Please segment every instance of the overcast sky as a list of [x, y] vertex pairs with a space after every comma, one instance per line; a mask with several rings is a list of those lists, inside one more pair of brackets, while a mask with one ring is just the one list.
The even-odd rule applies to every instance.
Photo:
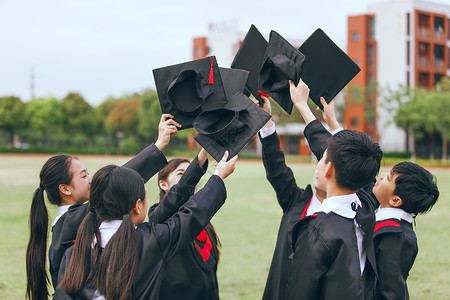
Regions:
[[[54, 96], [61, 99], [69, 92], [80, 92], [91, 105], [98, 105], [109, 96], [117, 97], [155, 87], [151, 69], [192, 60], [192, 38], [207, 35], [209, 23], [237, 21], [237, 28], [244, 35], [252, 23], [267, 37], [271, 29], [275, 30], [285, 37], [304, 40], [317, 28], [321, 27], [336, 43], [346, 50], [347, 16], [365, 13], [369, 3], [389, 0], [351, 0], [302, 1], [266, 0], [256, 1], [234, 0], [211, 1], [153, 0], [58, 0], [25, 1], [21, 0], [0, 0], [0, 96], [15, 95], [27, 102], [31, 97], [30, 80], [30, 69], [34, 66], [35, 97]], [[443, 3], [447, 0], [436, 0]]]

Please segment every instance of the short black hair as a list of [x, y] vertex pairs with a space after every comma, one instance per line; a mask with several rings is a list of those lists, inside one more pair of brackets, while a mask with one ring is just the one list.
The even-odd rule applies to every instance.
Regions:
[[373, 141], [368, 135], [362, 132], [353, 130], [342, 130], [328, 139], [327, 157], [326, 162], [330, 162], [334, 165], [336, 181], [340, 187], [355, 191], [365, 186], [374, 180], [380, 168], [380, 164], [382, 156], [382, 152], [378, 144]]
[[428, 170], [412, 162], [401, 162], [394, 166], [391, 171], [392, 176], [396, 174], [394, 194], [395, 195], [401, 198], [403, 203], [401, 207], [404, 211], [415, 215], [429, 212], [437, 201], [440, 193], [439, 192], [436, 181], [436, 177], [431, 174]]

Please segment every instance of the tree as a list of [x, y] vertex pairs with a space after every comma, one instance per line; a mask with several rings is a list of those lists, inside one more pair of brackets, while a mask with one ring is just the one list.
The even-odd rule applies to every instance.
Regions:
[[432, 113], [435, 118], [435, 125], [436, 131], [440, 133], [442, 141], [442, 160], [446, 161], [448, 156], [447, 153], [447, 143], [449, 136], [448, 128], [450, 124], [450, 79], [444, 77], [435, 87], [432, 100], [435, 105], [432, 107], [434, 108]]
[[137, 112], [138, 119], [138, 123], [137, 132], [142, 139], [145, 144], [152, 140], [156, 140], [158, 133], [158, 126], [161, 116], [161, 111], [157, 93], [152, 90], [147, 90], [141, 95], [140, 100], [140, 105]]
[[[140, 145], [137, 145], [135, 140], [138, 123], [137, 112], [140, 105], [140, 99], [138, 95], [135, 95], [131, 98], [118, 100], [111, 109], [105, 121], [105, 130], [110, 134], [114, 136], [119, 147], [126, 146], [121, 144], [122, 141], [127, 140], [126, 149], [127, 153], [134, 152], [139, 150]], [[136, 144], [134, 147], [130, 144]]]
[[10, 96], [12, 97], [0, 97], [0, 127], [5, 133], [7, 137], [6, 139], [7, 141], [8, 147], [12, 147], [14, 138], [15, 131], [20, 128], [24, 125], [25, 115], [25, 107], [24, 103], [19, 99], [21, 98]]
[[447, 160], [447, 151], [448, 127], [450, 123], [450, 117], [447, 112], [450, 111], [450, 84], [448, 79], [444, 78], [433, 90], [428, 90], [421, 88], [416, 88], [412, 89], [403, 87], [399, 87], [396, 91], [390, 93], [388, 100], [397, 104], [394, 117], [395, 124], [407, 132], [413, 140], [411, 144], [413, 145], [412, 154], [412, 159], [415, 160], [415, 140], [427, 137], [430, 146], [429, 157], [430, 159], [434, 158], [433, 143], [433, 136], [437, 133], [441, 134], [442, 142], [442, 159]]
[[91, 138], [95, 133], [96, 125], [95, 127], [96, 117], [95, 112], [91, 105], [85, 101], [81, 95], [77, 93], [69, 93], [61, 102], [61, 106], [64, 118], [64, 132], [72, 136], [83, 135], [87, 138]]
[[63, 119], [63, 114], [60, 102], [54, 98], [37, 98], [26, 103], [26, 108], [25, 106], [28, 133], [31, 138], [39, 141], [41, 145], [49, 145], [51, 140], [50, 134], [60, 133], [62, 131]]

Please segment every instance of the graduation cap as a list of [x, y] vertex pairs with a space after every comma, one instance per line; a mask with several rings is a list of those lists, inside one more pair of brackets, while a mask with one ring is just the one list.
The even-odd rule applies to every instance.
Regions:
[[225, 106], [205, 111], [199, 114], [193, 123], [194, 128], [199, 132], [195, 139], [216, 161], [220, 161], [226, 149], [229, 151], [229, 155], [228, 160], [235, 156], [270, 119], [270, 115], [253, 102], [243, 93], [249, 72], [242, 70], [220, 68], [221, 75], [228, 101]]
[[320, 102], [321, 95], [329, 103], [348, 83], [360, 70], [359, 66], [343, 51], [319, 28], [303, 43], [299, 49], [306, 57], [301, 76], [302, 80], [307, 84], [310, 90], [309, 97], [322, 109], [324, 108]]
[[244, 93], [248, 96], [252, 95], [261, 102], [262, 102], [259, 89], [259, 74], [264, 58], [268, 43], [256, 27], [252, 24], [232, 62], [231, 68], [246, 70], [250, 72], [246, 87]]
[[268, 93], [287, 113], [291, 114], [293, 105], [290, 95], [290, 89], [289, 80], [292, 80], [296, 85], [299, 81], [305, 59], [305, 56], [280, 35], [276, 31], [271, 31], [269, 41], [261, 70], [259, 76], [260, 89], [265, 93]]
[[169, 113], [173, 115], [175, 120], [182, 126], [179, 130], [190, 128], [192, 127], [192, 121], [204, 110], [220, 107], [224, 106], [227, 102], [217, 62], [214, 56], [210, 56], [205, 58], [156, 69], [153, 70], [154, 77], [162, 113]]

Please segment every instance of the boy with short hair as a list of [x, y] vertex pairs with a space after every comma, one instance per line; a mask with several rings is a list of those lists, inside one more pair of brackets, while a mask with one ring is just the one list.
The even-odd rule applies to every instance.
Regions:
[[[280, 205], [283, 209], [283, 216], [278, 233], [277, 242], [264, 293], [263, 299], [284, 299], [287, 291], [292, 287], [286, 284], [289, 278], [293, 273], [291, 259], [293, 240], [292, 227], [299, 220], [311, 218], [321, 205], [322, 200], [327, 197], [325, 191], [316, 185], [316, 175], [314, 180], [317, 193], [313, 194], [310, 185], [305, 190], [297, 187], [292, 171], [285, 165], [284, 156], [280, 148], [279, 142], [272, 120], [260, 132], [263, 149], [263, 161], [266, 169], [267, 177], [277, 193], [277, 197]], [[364, 265], [367, 257], [369, 261], [365, 278], [366, 283], [362, 284], [361, 272], [357, 277], [364, 290], [359, 294], [355, 293], [357, 299], [360, 294], [373, 295], [374, 276], [376, 271], [375, 258], [373, 247], [372, 234], [375, 222], [373, 200], [365, 193], [361, 191], [364, 204], [362, 208], [358, 210], [358, 216], [364, 235], [360, 232], [360, 252], [369, 254], [364, 256]], [[303, 117], [307, 125], [304, 133], [308, 140], [310, 148], [317, 158], [321, 160], [323, 152], [326, 148], [327, 140], [331, 135], [315, 117], [307, 106], [305, 107], [296, 105]], [[324, 118], [333, 132], [337, 131], [339, 125], [335, 119], [333, 110], [325, 102], [324, 109]], [[297, 98], [302, 98], [305, 104], [308, 98], [309, 89], [304, 82], [300, 81], [297, 88], [291, 91], [291, 98], [296, 97], [292, 94], [298, 93]], [[368, 175], [370, 182], [374, 179], [379, 167], [379, 159], [381, 159], [381, 150], [378, 154], [379, 148], [370, 139], [366, 139], [370, 146], [375, 146], [375, 151], [378, 155], [378, 167], [374, 166], [375, 171]], [[320, 298], [319, 292], [306, 298], [301, 290], [299, 294], [292, 297], [296, 298], [300, 295], [303, 299]], [[264, 103], [264, 109], [270, 113], [270, 102], [263, 97]], [[358, 259], [360, 253], [356, 250], [353, 254], [356, 266], [360, 266]], [[352, 224], [349, 236], [355, 235]], [[355, 213], [351, 209], [350, 214]]]
[[[285, 297], [289, 299], [337, 299], [373, 299], [373, 287], [376, 275], [376, 267], [372, 236], [375, 223], [374, 210], [374, 199], [361, 189], [374, 179], [379, 170], [382, 153], [378, 144], [373, 142], [371, 138], [362, 132], [347, 130], [343, 130], [328, 139], [328, 147], [319, 162], [313, 179], [315, 188], [326, 191], [327, 197], [314, 214], [301, 218], [293, 227], [289, 234], [293, 252], [291, 256], [292, 264], [290, 268]], [[303, 90], [301, 80], [297, 87], [291, 82], [291, 97], [296, 107], [303, 115], [310, 111]]]
[[436, 180], [430, 172], [415, 163], [407, 162], [401, 162], [393, 167], [390, 172], [382, 174], [373, 188], [373, 193], [380, 203], [380, 207], [376, 212], [376, 225], [374, 231], [374, 242], [378, 271], [378, 281], [376, 289], [376, 299], [409, 299], [406, 281], [418, 252], [417, 239], [412, 226], [413, 218], [418, 214], [424, 214], [431, 210], [439, 196]]

